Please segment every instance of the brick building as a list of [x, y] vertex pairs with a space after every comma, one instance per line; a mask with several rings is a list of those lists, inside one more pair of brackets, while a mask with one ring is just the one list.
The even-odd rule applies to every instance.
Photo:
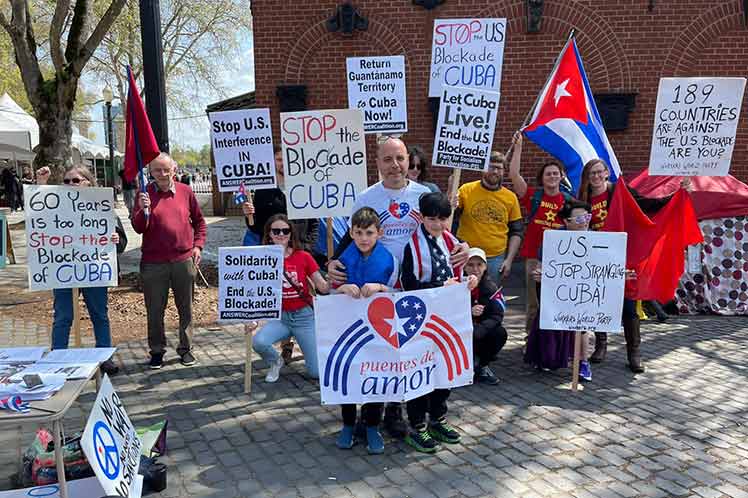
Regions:
[[[430, 151], [433, 144], [433, 103], [427, 98], [433, 22], [436, 18], [485, 17], [506, 17], [508, 24], [501, 90], [500, 114], [495, 137], [495, 148], [506, 150], [513, 132], [520, 126], [543, 85], [572, 27], [575, 31], [585, 67], [612, 144], [626, 174], [637, 172], [648, 163], [659, 77], [672, 76], [748, 76], [748, 28], [746, 24], [747, 0], [356, 0], [352, 6], [341, 0], [256, 0], [252, 2], [257, 106], [271, 106], [276, 136], [279, 110], [342, 108], [347, 106], [345, 57], [405, 54], [409, 120], [408, 144], [420, 144]], [[731, 173], [744, 181], [748, 181], [748, 106], [744, 100]], [[530, 177], [545, 154], [529, 142], [523, 156], [523, 175]], [[528, 3], [543, 6], [538, 32], [528, 33]], [[374, 137], [368, 136], [370, 183], [376, 179], [373, 157]], [[449, 170], [432, 167], [432, 174], [444, 188]]]

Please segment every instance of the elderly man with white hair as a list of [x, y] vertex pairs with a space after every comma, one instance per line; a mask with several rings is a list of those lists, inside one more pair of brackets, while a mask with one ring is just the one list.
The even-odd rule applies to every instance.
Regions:
[[197, 200], [190, 187], [174, 180], [176, 163], [168, 154], [162, 153], [149, 164], [149, 170], [154, 181], [147, 186], [145, 193], [141, 192], [132, 215], [132, 225], [135, 231], [143, 235], [142, 242], [141, 276], [143, 281], [144, 297], [147, 314], [148, 338], [151, 358], [149, 366], [153, 369], [161, 369], [166, 348], [164, 317], [170, 287], [172, 289], [179, 317], [179, 344], [177, 351], [184, 366], [189, 366], [195, 363], [189, 331], [192, 320], [192, 307], [194, 280], [206, 238], [207, 228]]

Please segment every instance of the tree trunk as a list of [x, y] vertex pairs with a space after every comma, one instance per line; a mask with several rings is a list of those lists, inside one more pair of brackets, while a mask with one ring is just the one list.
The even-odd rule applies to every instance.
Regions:
[[77, 88], [77, 81], [68, 80], [65, 84], [59, 84], [55, 85], [50, 82], [45, 85], [47, 91], [43, 91], [34, 107], [36, 117], [39, 128], [39, 144], [35, 149], [36, 154], [33, 165], [35, 170], [45, 166], [51, 170], [49, 184], [60, 184], [65, 170], [73, 164], [71, 142], [73, 105]]

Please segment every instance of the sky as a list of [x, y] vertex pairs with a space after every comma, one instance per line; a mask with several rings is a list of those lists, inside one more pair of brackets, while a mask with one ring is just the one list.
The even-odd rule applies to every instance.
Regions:
[[[198, 150], [204, 145], [209, 144], [209, 126], [207, 116], [204, 111], [207, 105], [222, 99], [213, 95], [207, 95], [196, 104], [197, 111], [191, 113], [192, 117], [185, 118], [184, 113], [178, 110], [167, 109], [169, 122], [168, 127], [171, 146], [190, 147]], [[227, 98], [255, 90], [253, 42], [251, 34], [240, 41], [240, 56], [235, 66], [227, 67], [221, 76]], [[92, 107], [90, 112], [93, 123], [91, 127], [92, 140], [100, 144], [105, 144], [105, 129], [102, 120], [102, 105]], [[90, 91], [100, 95], [102, 89], [94, 83], [90, 83], [85, 87]]]

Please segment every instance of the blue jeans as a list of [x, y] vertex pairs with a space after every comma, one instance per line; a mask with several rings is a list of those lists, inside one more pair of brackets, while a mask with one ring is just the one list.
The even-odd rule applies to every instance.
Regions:
[[503, 254], [487, 258], [487, 272], [494, 282], [498, 284], [501, 280], [501, 276], [499, 274], [500, 268], [504, 261], [505, 257]]
[[253, 341], [253, 348], [269, 365], [278, 360], [279, 355], [273, 346], [276, 343], [291, 337], [295, 337], [304, 355], [306, 369], [311, 378], [318, 378], [317, 345], [316, 347], [314, 312], [310, 305], [299, 310], [288, 312], [282, 312], [281, 319], [268, 321], [257, 333]]
[[[78, 289], [82, 294], [93, 325], [96, 347], [111, 347], [111, 340], [110, 325], [108, 315], [108, 287], [88, 287]], [[54, 315], [52, 333], [52, 349], [68, 349], [69, 335], [73, 320], [72, 289], [54, 289]]]

